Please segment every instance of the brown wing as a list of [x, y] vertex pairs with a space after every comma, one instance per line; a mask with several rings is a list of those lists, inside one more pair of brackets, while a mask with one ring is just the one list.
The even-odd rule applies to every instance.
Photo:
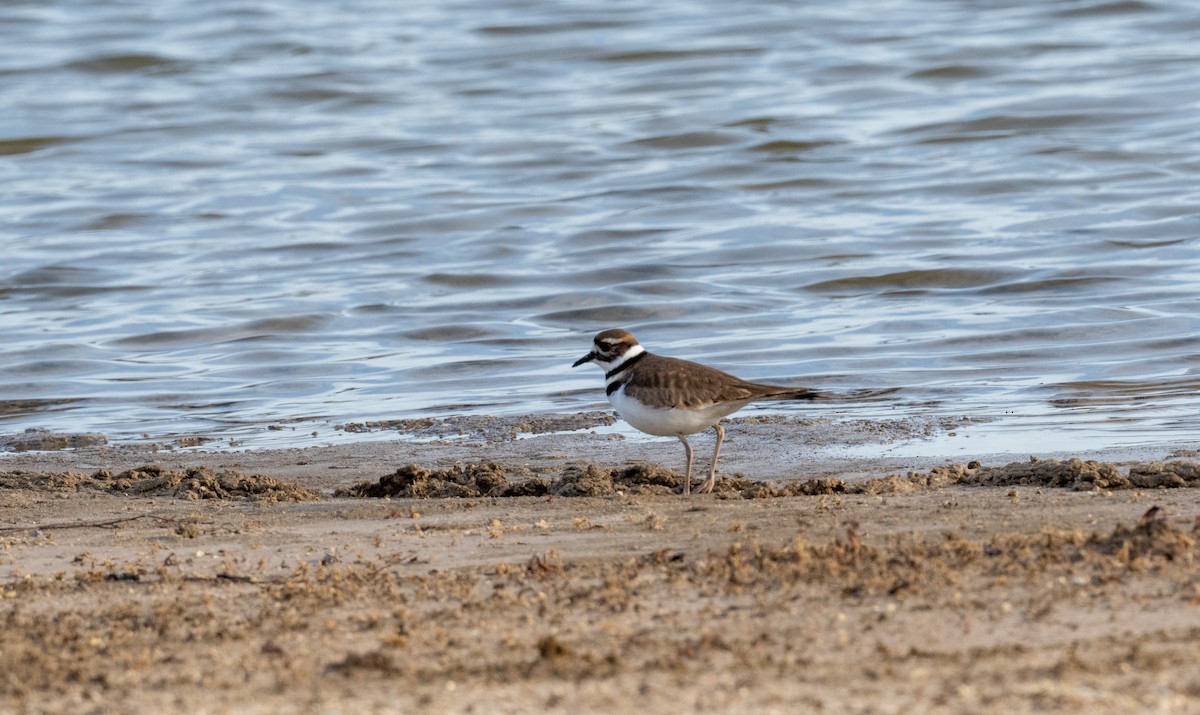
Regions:
[[680, 359], [647, 354], [644, 360], [644, 369], [634, 369], [625, 383], [626, 394], [649, 404], [673, 407], [696, 407], [715, 403], [767, 398], [799, 397], [811, 391], [751, 383], [719, 370]]

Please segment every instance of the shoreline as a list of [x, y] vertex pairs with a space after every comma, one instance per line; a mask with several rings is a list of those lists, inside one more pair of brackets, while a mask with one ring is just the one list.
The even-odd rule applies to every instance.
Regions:
[[[1200, 708], [1200, 577], [1200, 466], [1191, 444], [1122, 448], [1060, 460], [1067, 455], [972, 455], [968, 458], [838, 457], [838, 449], [909, 442], [958, 427], [951, 421], [903, 420], [846, 424], [772, 417], [734, 420], [722, 457], [718, 494], [688, 498], [666, 493], [683, 464], [678, 442], [625, 440], [604, 431], [539, 431], [562, 423], [499, 419], [426, 441], [374, 441], [315, 448], [226, 452], [102, 445], [61, 452], [6, 453], [0, 459], [0, 591], [6, 643], [0, 654], [0, 709], [18, 712], [387, 712], [421, 710], [456, 712], [754, 711], [989, 712], [1190, 712]], [[384, 498], [335, 496], [333, 491], [389, 479], [401, 489]], [[497, 498], [503, 485], [545, 483], [544, 494]], [[469, 496], [411, 499], [418, 487]], [[712, 442], [696, 438], [698, 460]]]
[[[618, 422], [609, 410], [582, 413], [506, 416], [463, 416], [338, 425], [347, 434], [371, 434], [364, 440], [310, 445], [233, 449], [199, 435], [109, 445], [105, 435], [51, 433], [41, 429], [0, 436], [0, 470], [109, 469], [123, 470], [151, 464], [176, 469], [190, 467], [235, 468], [285, 479], [330, 493], [350, 478], [386, 473], [406, 463], [441, 469], [460, 463], [486, 461], [552, 473], [568, 462], [594, 463], [610, 467], [633, 464], [658, 465], [668, 469], [682, 469], [683, 451], [675, 439], [645, 436]], [[858, 479], [889, 471], [901, 472], [960, 462], [1008, 463], [1034, 456], [1045, 459], [1085, 458], [1117, 463], [1200, 456], [1200, 441], [1173, 440], [1086, 450], [995, 450], [996, 439], [972, 440], [972, 431], [992, 419], [958, 415], [872, 419], [803, 418], [772, 414], [729, 418], [718, 473], [771, 482], [825, 476]], [[688, 438], [695, 448], [697, 465], [705, 466], [711, 453], [713, 434], [706, 432]]]

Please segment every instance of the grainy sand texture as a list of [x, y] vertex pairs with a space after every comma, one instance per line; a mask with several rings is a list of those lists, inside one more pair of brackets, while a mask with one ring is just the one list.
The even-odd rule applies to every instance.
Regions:
[[[678, 443], [626, 441], [602, 431], [567, 432], [552, 418], [363, 426], [359, 429], [397, 429], [397, 439], [321, 448], [246, 452], [195, 451], [170, 445], [119, 447], [85, 440], [5, 455], [0, 463], [0, 713], [749, 712], [903, 713], [1200, 713], [1200, 462], [1185, 448], [1092, 461], [1085, 454], [909, 464], [821, 452], [832, 444], [883, 443], [956, 427], [954, 422], [836, 424], [789, 419], [736, 421], [715, 495], [681, 498]], [[583, 428], [606, 426], [603, 417], [583, 417]]]

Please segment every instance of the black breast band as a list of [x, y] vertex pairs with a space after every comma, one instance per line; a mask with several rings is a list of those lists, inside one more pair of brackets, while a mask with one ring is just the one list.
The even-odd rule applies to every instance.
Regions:
[[607, 372], [605, 376], [606, 381], [610, 379], [631, 367], [644, 357], [647, 353], [644, 351], [627, 360], [617, 367]]

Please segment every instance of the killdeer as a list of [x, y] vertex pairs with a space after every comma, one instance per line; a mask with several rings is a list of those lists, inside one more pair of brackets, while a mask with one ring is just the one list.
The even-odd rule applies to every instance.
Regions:
[[630, 332], [620, 329], [610, 329], [596, 334], [592, 351], [576, 361], [572, 368], [593, 361], [605, 370], [606, 392], [611, 403], [622, 418], [638, 430], [655, 436], [676, 436], [686, 449], [687, 467], [682, 493], [690, 494], [693, 450], [685, 437], [712, 427], [717, 434], [709, 475], [697, 492], [710, 493], [715, 485], [715, 470], [724, 435], [720, 420], [756, 400], [775, 399], [816, 399], [820, 394], [810, 389], [775, 386], [748, 382], [727, 373], [694, 362], [656, 355], [647, 351]]

